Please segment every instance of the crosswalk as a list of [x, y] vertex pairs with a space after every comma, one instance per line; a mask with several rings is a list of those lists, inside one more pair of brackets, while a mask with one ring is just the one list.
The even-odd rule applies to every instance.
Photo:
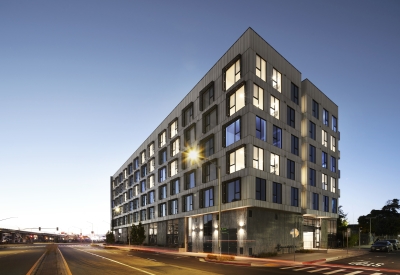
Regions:
[[301, 271], [311, 273], [324, 274], [328, 275], [332, 274], [349, 275], [354, 275], [358, 274], [363, 275], [380, 275], [385, 274], [380, 272], [375, 272], [372, 270], [365, 270], [349, 269], [334, 267], [328, 267], [310, 266], [306, 266], [300, 265], [298, 266], [290, 266], [282, 267], [279, 269], [286, 270], [290, 270], [294, 272], [298, 272]]

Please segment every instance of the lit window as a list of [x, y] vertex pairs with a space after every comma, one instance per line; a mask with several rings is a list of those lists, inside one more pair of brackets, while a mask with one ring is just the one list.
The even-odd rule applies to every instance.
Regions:
[[262, 110], [263, 110], [263, 89], [260, 87], [254, 84], [253, 91], [253, 105]]
[[332, 193], [336, 193], [336, 178], [331, 177], [331, 191]]
[[273, 183], [273, 194], [272, 192], [273, 198], [273, 203], [283, 204], [282, 203], [282, 184], [274, 182]]
[[263, 119], [257, 116], [256, 117], [256, 137], [261, 140], [266, 141], [266, 121]]
[[224, 88], [225, 92], [227, 90], [241, 78], [240, 67], [240, 59], [239, 59], [228, 68], [224, 73], [225, 86]]
[[149, 147], [149, 157], [153, 156], [155, 152], [155, 149], [154, 142], [150, 144]]
[[266, 201], [266, 181], [267, 180], [256, 177], [256, 200], [259, 200]]
[[328, 190], [328, 178], [326, 174], [322, 174], [322, 189], [324, 190]]
[[263, 160], [264, 150], [255, 146], [253, 148], [253, 168], [261, 170], [263, 170]]
[[166, 143], [166, 131], [164, 130], [159, 136], [159, 147], [161, 147], [165, 145]]
[[298, 105], [299, 103], [299, 95], [298, 88], [295, 84], [291, 83], [291, 100]]
[[144, 152], [141, 152], [140, 157], [141, 155], [141, 164], [145, 163], [146, 157], [146, 151], [142, 151]]
[[264, 81], [266, 81], [266, 61], [263, 59], [258, 55], [256, 55], [256, 75]]
[[229, 164], [228, 162], [229, 168], [229, 173], [232, 173], [240, 170], [245, 168], [245, 148], [243, 147], [238, 149], [237, 149], [233, 152], [229, 154]]
[[172, 140], [171, 149], [171, 155], [172, 157], [179, 153], [180, 147], [180, 138], [176, 138], [173, 142]]
[[278, 99], [273, 96], [271, 96], [270, 111], [270, 115], [278, 119], [279, 119], [279, 99]]
[[150, 172], [154, 171], [155, 167], [155, 159], [154, 158], [150, 160], [149, 163], [149, 172], [152, 173]]
[[287, 178], [290, 179], [295, 180], [295, 162], [289, 159], [287, 159]]
[[336, 138], [332, 136], [331, 137], [331, 149], [334, 153], [336, 150]]
[[279, 148], [282, 148], [282, 129], [274, 125], [273, 126], [273, 145]]
[[155, 184], [154, 175], [151, 175], [149, 178], [149, 188], [155, 187], [154, 186]]
[[326, 131], [324, 130], [322, 130], [322, 145], [326, 147], [328, 146], [328, 135]]
[[228, 203], [237, 201], [241, 200], [241, 183], [240, 179], [238, 179], [236, 180], [224, 183], [223, 184], [223, 203]]
[[237, 119], [225, 127], [224, 135], [225, 147], [229, 146], [230, 145], [239, 140], [240, 140], [241, 136], [240, 118]]
[[323, 109], [323, 124], [327, 126], [329, 126], [329, 112], [325, 109]]
[[273, 71], [272, 80], [272, 84], [273, 88], [274, 88], [280, 92], [281, 92], [281, 73], [274, 68]]
[[243, 84], [241, 87], [231, 94], [228, 95], [228, 104], [229, 116], [231, 116], [235, 113], [241, 109], [245, 106], [245, 87]]
[[169, 168], [170, 175], [171, 177], [176, 175], [178, 172], [178, 160], [175, 160], [171, 162], [170, 165], [170, 170]]
[[178, 131], [178, 121], [177, 119], [171, 123], [169, 127], [170, 134], [170, 138], [175, 137], [173, 136], [177, 135]]
[[270, 173], [272, 173], [278, 175], [279, 175], [279, 155], [271, 153], [270, 160]]

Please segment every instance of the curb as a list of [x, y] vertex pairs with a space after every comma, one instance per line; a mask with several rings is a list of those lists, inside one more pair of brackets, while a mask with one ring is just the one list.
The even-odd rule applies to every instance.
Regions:
[[241, 266], [251, 266], [251, 264], [249, 263], [240, 263], [232, 261], [224, 261], [212, 260], [205, 258], [204, 257], [204, 261], [207, 262], [215, 263], [220, 264], [234, 265]]
[[327, 259], [319, 259], [315, 260], [302, 262], [302, 264], [312, 264], [322, 262], [326, 262]]

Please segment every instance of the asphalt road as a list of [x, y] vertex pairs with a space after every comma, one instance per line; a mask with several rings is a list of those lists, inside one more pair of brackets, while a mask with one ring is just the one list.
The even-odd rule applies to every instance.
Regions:
[[27, 273], [41, 256], [42, 256], [45, 251], [46, 245], [17, 245], [13, 246], [9, 245], [9, 246], [0, 248], [0, 275], [26, 275]]

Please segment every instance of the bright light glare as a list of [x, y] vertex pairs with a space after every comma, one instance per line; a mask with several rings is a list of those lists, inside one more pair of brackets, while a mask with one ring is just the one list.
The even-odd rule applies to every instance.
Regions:
[[193, 151], [189, 151], [188, 155], [189, 159], [193, 160], [197, 160], [199, 157], [199, 153], [195, 150], [191, 150]]

